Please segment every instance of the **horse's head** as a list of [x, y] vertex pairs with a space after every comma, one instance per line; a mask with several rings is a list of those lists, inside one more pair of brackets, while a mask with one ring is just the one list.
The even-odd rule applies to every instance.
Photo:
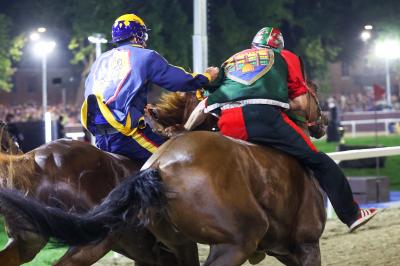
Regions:
[[[178, 92], [174, 93], [167, 93], [162, 95], [158, 103], [154, 104], [148, 104], [145, 109], [146, 122], [149, 123], [153, 130], [162, 135], [169, 135], [165, 133], [166, 128], [178, 131], [183, 130], [183, 126], [186, 122], [192, 112], [199, 102], [199, 101], [194, 93], [187, 93]], [[210, 115], [203, 124], [200, 125], [195, 129], [210, 130], [215, 126], [216, 122], [214, 117]]]
[[326, 126], [328, 123], [328, 119], [323, 113], [320, 106], [317, 93], [318, 93], [318, 86], [314, 83], [312, 81], [308, 81], [307, 84], [308, 91], [307, 96], [307, 103], [306, 114], [307, 126], [310, 136], [318, 139], [325, 135], [326, 131]]
[[19, 148], [18, 144], [16, 143], [7, 129], [7, 125], [5, 122], [1, 121], [0, 122], [0, 152], [4, 153], [13, 154], [22, 154], [22, 152]]

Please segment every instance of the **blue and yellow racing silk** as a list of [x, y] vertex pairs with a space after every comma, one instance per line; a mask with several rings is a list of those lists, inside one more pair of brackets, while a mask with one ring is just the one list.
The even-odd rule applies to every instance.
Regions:
[[[92, 134], [96, 134], [95, 125], [107, 123], [126, 136], [130, 136], [134, 134], [138, 126], [143, 120], [144, 108], [147, 103], [147, 97], [148, 89], [153, 83], [169, 91], [193, 91], [202, 87], [209, 82], [209, 77], [205, 74], [195, 74], [186, 72], [181, 68], [170, 65], [163, 57], [153, 50], [145, 49], [140, 46], [130, 44], [126, 44], [111, 50], [103, 54], [96, 60], [86, 81], [85, 88], [85, 101], [82, 107], [81, 118], [82, 123]], [[96, 118], [96, 111], [99, 110], [104, 120]]]

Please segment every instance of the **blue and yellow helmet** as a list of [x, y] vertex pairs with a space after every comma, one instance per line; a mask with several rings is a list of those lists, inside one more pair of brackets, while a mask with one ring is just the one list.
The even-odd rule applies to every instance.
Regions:
[[112, 27], [112, 42], [114, 43], [129, 39], [134, 36], [137, 44], [144, 45], [147, 40], [147, 32], [148, 30], [144, 22], [141, 18], [134, 14], [124, 14], [116, 19]]

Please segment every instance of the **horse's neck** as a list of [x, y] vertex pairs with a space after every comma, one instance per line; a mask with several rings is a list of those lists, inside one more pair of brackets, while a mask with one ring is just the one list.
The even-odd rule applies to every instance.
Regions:
[[30, 186], [31, 180], [27, 177], [32, 176], [34, 169], [34, 160], [27, 155], [11, 155], [0, 153], [0, 187], [11, 188], [20, 190], [27, 191]]

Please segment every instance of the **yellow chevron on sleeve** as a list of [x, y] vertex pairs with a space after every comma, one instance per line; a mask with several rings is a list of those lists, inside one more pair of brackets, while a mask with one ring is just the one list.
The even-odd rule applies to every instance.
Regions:
[[133, 139], [142, 147], [152, 153], [157, 152], [155, 151], [159, 148], [156, 146], [151, 142], [146, 139], [139, 131], [136, 131], [132, 136]]

